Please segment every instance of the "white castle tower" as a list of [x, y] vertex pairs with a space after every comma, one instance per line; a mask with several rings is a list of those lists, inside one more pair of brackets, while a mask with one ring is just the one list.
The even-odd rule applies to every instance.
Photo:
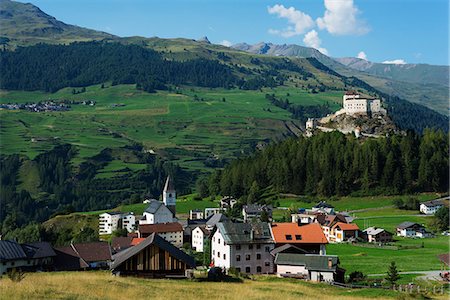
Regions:
[[167, 208], [169, 208], [172, 212], [174, 217], [175, 217], [176, 211], [176, 193], [172, 179], [168, 176], [164, 187], [163, 194], [163, 202]]

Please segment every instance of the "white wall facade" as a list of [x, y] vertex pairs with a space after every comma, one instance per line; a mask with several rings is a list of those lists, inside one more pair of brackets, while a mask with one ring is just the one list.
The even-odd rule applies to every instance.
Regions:
[[332, 271], [326, 272], [328, 271], [310, 271], [309, 279], [312, 281], [318, 281], [333, 282], [334, 280], [334, 275]]
[[223, 267], [227, 269], [228, 269], [232, 266], [230, 256], [231, 252], [230, 245], [227, 245], [224, 240], [222, 235], [219, 230], [216, 230], [216, 231], [213, 236], [211, 242], [211, 258], [214, 262], [214, 265], [218, 267]]
[[191, 236], [191, 246], [194, 250], [198, 252], [202, 252], [204, 251], [205, 235], [203, 231], [202, 231], [200, 227], [197, 227], [192, 231]]
[[205, 208], [205, 219], [206, 219], [215, 214], [217, 214], [221, 212], [223, 210], [220, 208]]
[[165, 239], [167, 241], [171, 243], [175, 246], [179, 248], [181, 248], [183, 245], [183, 231], [178, 231], [180, 232], [170, 232], [158, 233], [158, 235]]
[[284, 265], [282, 265], [278, 264], [277, 267], [277, 275], [291, 274], [296, 275], [308, 275], [308, 272], [305, 267], [305, 266]]
[[128, 229], [126, 230], [129, 232], [134, 232], [136, 228], [135, 227], [136, 220], [135, 215], [130, 213], [130, 214], [123, 215], [122, 220], [122, 228]]
[[433, 215], [444, 205], [440, 205], [428, 206], [424, 204], [421, 204], [420, 207], [420, 212], [421, 212], [428, 215]]
[[155, 213], [144, 212], [143, 215], [145, 218], [145, 220], [140, 220], [139, 223], [140, 225], [151, 224], [169, 223], [174, 221], [172, 220], [174, 220], [172, 212], [165, 206], [161, 205]]
[[116, 230], [118, 229], [118, 225], [120, 218], [121, 220], [121, 215], [119, 214], [114, 214], [112, 215], [108, 213], [104, 213], [99, 215], [99, 233], [100, 235], [111, 234]]

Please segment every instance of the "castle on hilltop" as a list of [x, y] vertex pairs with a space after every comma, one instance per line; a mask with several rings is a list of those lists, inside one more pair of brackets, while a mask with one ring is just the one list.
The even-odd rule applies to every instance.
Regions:
[[337, 116], [344, 113], [348, 115], [365, 114], [369, 115], [373, 113], [386, 114], [386, 110], [381, 107], [381, 100], [379, 99], [362, 97], [361, 95], [354, 91], [347, 91], [343, 97], [343, 108], [336, 113]]

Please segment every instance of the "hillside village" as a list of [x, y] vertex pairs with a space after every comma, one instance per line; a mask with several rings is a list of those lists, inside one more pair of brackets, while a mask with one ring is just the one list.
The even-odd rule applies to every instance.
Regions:
[[[222, 274], [243, 274], [247, 275], [272, 274], [278, 277], [336, 284], [345, 284], [345, 269], [341, 267], [339, 256], [327, 254], [327, 246], [331, 244], [372, 244], [378, 247], [391, 244], [394, 236], [410, 238], [433, 238], [432, 234], [421, 224], [406, 221], [398, 225], [395, 233], [376, 227], [360, 228], [349, 213], [336, 211], [334, 206], [322, 201], [308, 209], [301, 208], [291, 214], [291, 222], [275, 222], [272, 217], [273, 205], [248, 204], [242, 207], [241, 216], [237, 218], [227, 217], [227, 211], [237, 205], [237, 200], [231, 196], [223, 197], [218, 206], [191, 210], [187, 219], [182, 219], [177, 213], [177, 195], [173, 180], [169, 175], [166, 180], [162, 194], [162, 201], [151, 199], [143, 200], [146, 208], [141, 216], [131, 212], [104, 212], [99, 215], [99, 237], [109, 237], [118, 230], [124, 230], [125, 236], [113, 236], [110, 242], [73, 243], [64, 247], [54, 247], [46, 242], [20, 244], [9, 240], [0, 240], [0, 276], [15, 271], [74, 271], [98, 269], [110, 269], [112, 274], [120, 276], [135, 276], [151, 278], [189, 278], [194, 276], [193, 270], [207, 268], [211, 276], [218, 272]], [[448, 207], [449, 197], [421, 203], [420, 210], [423, 214], [432, 215], [442, 206]], [[448, 253], [440, 258], [444, 265], [443, 278], [448, 278]]]

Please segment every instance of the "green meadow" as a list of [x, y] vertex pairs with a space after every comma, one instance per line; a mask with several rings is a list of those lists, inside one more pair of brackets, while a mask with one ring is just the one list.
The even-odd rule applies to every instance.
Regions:
[[[65, 112], [48, 112], [36, 113], [21, 111], [0, 110], [0, 152], [4, 154], [20, 153], [32, 158], [41, 152], [50, 149], [57, 143], [70, 143], [79, 147], [79, 156], [73, 160], [76, 164], [108, 147], [119, 147], [135, 142], [142, 143], [146, 150], [151, 150], [189, 169], [201, 170], [205, 168], [203, 162], [208, 158], [233, 158], [245, 153], [249, 153], [258, 142], [282, 139], [292, 134], [286, 126], [286, 122], [296, 122], [297, 126], [303, 125], [291, 119], [290, 113], [271, 104], [265, 97], [265, 93], [273, 93], [298, 105], [314, 105], [328, 103], [332, 109], [338, 110], [342, 92], [329, 92], [317, 94], [311, 94], [301, 89], [286, 87], [253, 91], [200, 88], [181, 88], [175, 92], [164, 91], [152, 94], [137, 90], [134, 85], [125, 85], [111, 86], [107, 84], [103, 89], [98, 85], [87, 87], [85, 93], [73, 94], [71, 88], [65, 88], [53, 94], [37, 91], [33, 92], [21, 91], [0, 91], [0, 103], [16, 102], [21, 103], [51, 100], [96, 100], [96, 106], [72, 105], [72, 110]], [[108, 176], [106, 170], [98, 176]]]

